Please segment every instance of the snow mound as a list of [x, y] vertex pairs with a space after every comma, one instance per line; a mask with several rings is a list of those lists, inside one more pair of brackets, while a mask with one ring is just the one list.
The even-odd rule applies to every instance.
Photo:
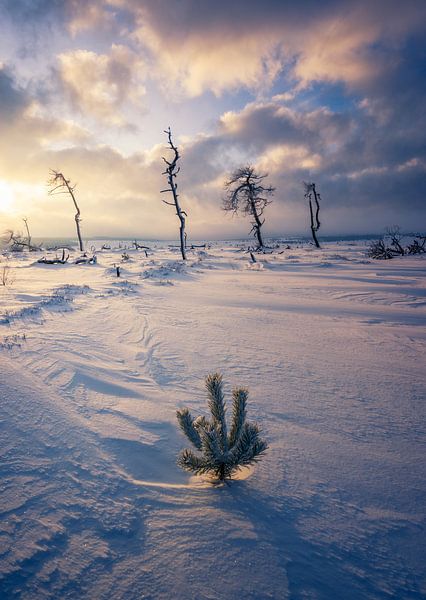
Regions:
[[86, 284], [82, 286], [69, 284], [65, 284], [56, 288], [50, 296], [37, 300], [30, 305], [14, 311], [6, 311], [0, 318], [0, 325], [6, 325], [14, 321], [21, 319], [39, 317], [44, 310], [55, 311], [65, 311], [70, 310], [70, 305], [74, 300], [77, 295], [86, 294], [91, 290]]

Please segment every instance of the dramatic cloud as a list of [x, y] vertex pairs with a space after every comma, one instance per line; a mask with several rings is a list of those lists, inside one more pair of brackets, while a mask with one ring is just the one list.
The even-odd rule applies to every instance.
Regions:
[[141, 106], [141, 99], [145, 93], [145, 89], [141, 83], [145, 70], [143, 61], [139, 60], [137, 56], [126, 47], [114, 44], [109, 55], [99, 54], [85, 50], [78, 50], [58, 55], [60, 77], [66, 93], [77, 110], [94, 117], [113, 126], [126, 124], [126, 120], [121, 111], [124, 105], [129, 102]]
[[191, 96], [198, 95], [209, 89], [218, 95], [241, 86], [257, 91], [263, 90], [276, 81], [282, 80], [283, 71], [288, 68], [298, 87], [305, 87], [314, 81], [341, 81], [354, 86], [370, 82], [389, 67], [398, 58], [398, 46], [407, 34], [422, 30], [422, 22], [426, 17], [426, 7], [420, 0], [408, 1], [402, 10], [399, 2], [380, 0], [373, 2], [311, 2], [287, 3], [270, 0], [261, 3], [236, 0], [232, 3], [220, 0], [214, 3], [196, 0], [187, 0], [171, 5], [163, 0], [139, 2], [125, 0], [119, 3], [134, 11], [137, 27], [132, 35], [155, 55], [163, 83]]
[[56, 2], [5, 1], [1, 4], [0, 133], [0, 185], [2, 221], [27, 214], [42, 235], [72, 233], [67, 204], [47, 196], [45, 184], [49, 168], [62, 169], [78, 186], [86, 235], [106, 234], [174, 237], [176, 225], [172, 209], [162, 204], [159, 190], [164, 186], [162, 157], [166, 152], [164, 130], [170, 123], [183, 157], [179, 181], [182, 202], [189, 213], [188, 230], [192, 237], [242, 235], [248, 230], [244, 220], [228, 219], [219, 208], [225, 179], [232, 169], [247, 162], [257, 166], [277, 189], [266, 225], [272, 235], [305, 230], [307, 224], [302, 181], [315, 179], [323, 194], [324, 232], [373, 231], [395, 222], [415, 230], [426, 216], [425, 202], [426, 160], [424, 97], [426, 92], [424, 65], [426, 3], [408, 0], [403, 5], [392, 0], [372, 2], [351, 0], [287, 2], [279, 0], [252, 1], [162, 0], [64, 0]]

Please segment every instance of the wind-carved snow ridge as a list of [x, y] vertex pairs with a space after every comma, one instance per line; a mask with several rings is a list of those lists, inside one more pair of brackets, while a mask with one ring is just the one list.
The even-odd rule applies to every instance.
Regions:
[[30, 305], [14, 311], [6, 311], [0, 318], [0, 324], [5, 325], [9, 324], [13, 321], [30, 317], [38, 317], [44, 310], [64, 312], [70, 309], [70, 305], [74, 300], [77, 295], [89, 293], [90, 287], [86, 285], [81, 285], [65, 284], [54, 289], [51, 295], [35, 302]]
[[[142, 512], [135, 507], [135, 503], [125, 499], [129, 491], [128, 486], [118, 470], [98, 448], [77, 418], [66, 409], [45, 386], [22, 376], [19, 395], [11, 382], [15, 372], [11, 363], [6, 363], [0, 377], [0, 387], [2, 398], [2, 417], [8, 418], [8, 427], [1, 426], [0, 434], [2, 494], [0, 503], [1, 527], [0, 594], [2, 598], [32, 598], [87, 597], [84, 591], [92, 585], [85, 576], [101, 567], [108, 568], [124, 544], [131, 548], [141, 525]], [[99, 581], [100, 591], [108, 584]]]

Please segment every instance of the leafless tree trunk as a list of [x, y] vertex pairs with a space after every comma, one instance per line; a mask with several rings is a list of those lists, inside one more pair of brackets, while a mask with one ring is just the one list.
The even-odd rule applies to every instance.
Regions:
[[163, 174], [167, 176], [168, 188], [160, 191], [162, 193], [171, 192], [173, 197], [173, 202], [169, 202], [163, 199], [164, 203], [175, 207], [180, 223], [180, 248], [183, 260], [186, 260], [186, 242], [185, 223], [187, 215], [180, 206], [176, 180], [177, 176], [181, 168], [176, 166], [180, 156], [177, 147], [173, 144], [170, 126], [165, 132], [168, 137], [169, 146], [173, 153], [173, 158], [170, 162], [166, 158], [162, 157], [167, 166]]
[[51, 170], [51, 177], [48, 182], [49, 188], [50, 186], [49, 193], [50, 194], [68, 193], [71, 197], [74, 204], [76, 210], [75, 219], [77, 234], [79, 242], [79, 248], [82, 253], [84, 249], [81, 233], [80, 226], [81, 219], [80, 214], [80, 210], [75, 197], [74, 192], [76, 185], [72, 186], [70, 180], [67, 180], [63, 174], [54, 170]]
[[254, 220], [253, 226], [251, 231], [253, 231], [256, 238], [258, 242], [258, 248], [261, 249], [264, 247], [264, 244], [261, 232], [261, 228], [265, 221], [265, 220], [261, 221], [258, 213], [256, 208], [256, 204], [252, 196], [251, 203], [252, 209], [252, 213]]
[[[321, 247], [318, 240], [316, 233], [320, 227], [319, 214], [320, 206], [319, 202], [320, 198], [320, 194], [316, 191], [316, 187], [315, 183], [304, 183], [305, 187], [305, 198], [307, 198], [309, 203], [310, 214], [311, 230], [313, 239], [316, 247], [319, 248]], [[315, 204], [315, 212], [314, 209], [312, 199], [312, 194]]]
[[274, 193], [275, 189], [270, 186], [264, 186], [262, 182], [267, 176], [267, 174], [259, 174], [252, 166], [248, 165], [237, 169], [233, 172], [230, 178], [225, 184], [226, 195], [223, 201], [223, 209], [226, 211], [231, 211], [235, 214], [241, 213], [250, 215], [252, 218], [252, 228], [250, 232], [251, 234], [253, 231], [258, 243], [257, 250], [264, 250], [264, 244], [261, 229], [265, 221], [260, 219], [267, 205], [272, 202], [267, 198]]
[[133, 244], [135, 248], [135, 249], [140, 250], [138, 249], [150, 250], [150, 247], [149, 247], [139, 244], [137, 240], [134, 240]]
[[28, 246], [31, 251], [31, 237], [28, 224], [28, 220], [26, 217], [22, 218], [26, 228], [27, 234], [27, 236]]
[[39, 263], [46, 264], [64, 264], [68, 262], [69, 258], [69, 253], [67, 256], [65, 253], [65, 248], [63, 248], [62, 251], [62, 258], [57, 257], [53, 259], [49, 259], [45, 257], [40, 258], [37, 262]]

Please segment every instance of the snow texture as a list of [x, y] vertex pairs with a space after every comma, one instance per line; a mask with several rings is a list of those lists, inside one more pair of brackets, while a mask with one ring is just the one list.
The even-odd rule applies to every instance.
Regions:
[[[202, 250], [188, 250], [188, 261], [183, 265], [174, 249], [157, 243], [149, 253], [128, 249], [129, 259], [120, 264], [122, 249], [116, 244], [97, 253], [97, 264], [36, 265], [31, 253], [9, 258], [14, 283], [0, 289], [0, 512], [0, 597], [8, 599], [175, 599], [179, 600], [300, 599], [420, 599], [426, 596], [425, 475], [425, 368], [426, 260], [421, 256], [374, 262], [365, 258], [366, 243], [327, 243], [320, 251], [304, 245], [281, 246], [252, 262], [241, 244], [220, 242]], [[250, 418], [258, 423], [270, 448], [259, 464], [228, 485], [214, 486], [199, 477], [190, 477], [176, 466], [176, 456], [187, 443], [176, 423], [176, 409], [189, 405], [195, 414], [206, 414], [204, 379], [208, 372], [223, 372], [227, 397], [237, 384], [250, 388]], [[116, 277], [115, 263], [121, 265], [121, 278]]]

